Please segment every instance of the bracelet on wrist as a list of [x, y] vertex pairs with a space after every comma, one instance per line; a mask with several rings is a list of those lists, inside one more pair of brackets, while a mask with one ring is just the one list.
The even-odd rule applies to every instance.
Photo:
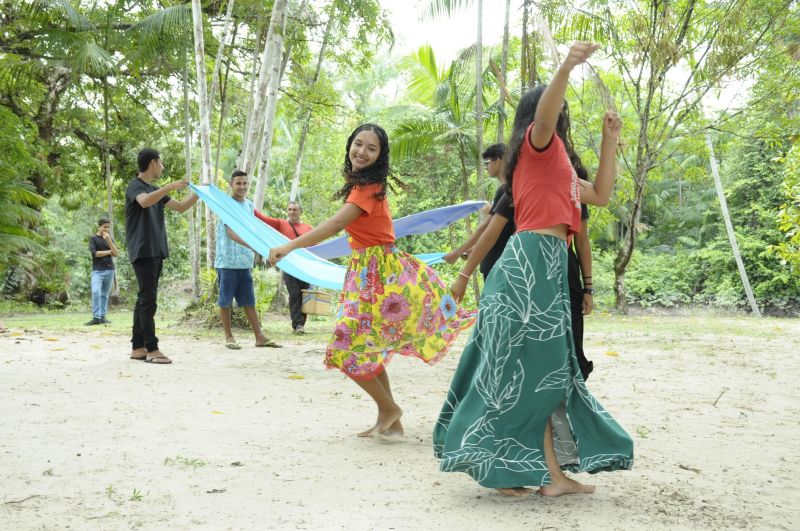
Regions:
[[463, 273], [464, 272], [459, 272], [458, 275], [468, 280], [470, 279], [470, 276]]
[[585, 294], [593, 295], [594, 294], [594, 290], [591, 288], [583, 288], [582, 293]]

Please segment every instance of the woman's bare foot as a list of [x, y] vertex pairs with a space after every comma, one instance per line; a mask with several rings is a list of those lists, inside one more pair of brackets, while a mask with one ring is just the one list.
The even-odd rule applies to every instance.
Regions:
[[565, 477], [565, 478], [556, 482], [543, 486], [539, 490], [539, 494], [545, 496], [554, 497], [571, 494], [590, 494], [595, 492], [596, 487], [592, 485], [585, 485], [571, 479]]
[[381, 434], [386, 434], [394, 429], [396, 423], [399, 427], [399, 435], [403, 435], [403, 430], [402, 426], [399, 422], [403, 412], [398, 406], [394, 409], [388, 410], [379, 410], [378, 417], [374, 426], [367, 430], [356, 435], [359, 437], [371, 437], [374, 432]]
[[497, 488], [496, 490], [502, 494], [503, 496], [515, 498], [524, 498], [529, 497], [533, 490], [523, 487], [515, 487], [513, 488]]
[[395, 423], [399, 421], [403, 413], [399, 406], [394, 409], [383, 411], [379, 411], [377, 422], [377, 432], [384, 435]]
[[373, 433], [377, 428], [379, 424], [375, 424], [374, 426], [367, 430], [359, 433], [356, 435], [359, 437], [371, 437]]
[[397, 419], [385, 432], [381, 433], [386, 436], [393, 437], [404, 437], [404, 429], [399, 419]]

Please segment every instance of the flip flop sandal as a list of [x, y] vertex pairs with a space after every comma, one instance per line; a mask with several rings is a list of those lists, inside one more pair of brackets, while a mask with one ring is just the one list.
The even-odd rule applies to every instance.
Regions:
[[227, 349], [237, 350], [241, 349], [241, 346], [235, 341], [226, 341], [225, 345]]
[[155, 357], [151, 358], [147, 358], [144, 360], [146, 363], [159, 364], [171, 364], [172, 360], [167, 357], [162, 355], [162, 356]]
[[267, 341], [261, 344], [256, 344], [255, 347], [261, 348], [265, 347], [274, 348], [282, 348], [282, 345], [279, 344], [269, 339], [267, 339]]

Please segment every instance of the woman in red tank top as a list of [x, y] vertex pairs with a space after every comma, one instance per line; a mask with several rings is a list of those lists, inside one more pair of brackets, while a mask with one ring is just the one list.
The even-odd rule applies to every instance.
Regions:
[[[604, 116], [600, 162], [595, 183], [578, 180], [571, 159], [572, 150], [564, 98], [570, 72], [597, 49], [596, 44], [576, 43], [548, 87], [539, 87], [524, 94], [518, 106], [506, 162], [507, 189], [513, 197], [517, 230], [485, 282], [477, 323], [462, 355], [434, 432], [434, 449], [443, 471], [465, 471], [482, 486], [496, 488], [505, 496], [524, 497], [532, 492], [527, 486], [538, 486], [540, 494], [550, 496], [593, 492], [595, 488], [569, 479], [562, 470], [591, 473], [631, 468], [633, 457], [633, 440], [588, 391], [580, 371], [572, 338], [566, 240], [580, 229], [580, 202], [603, 206], [608, 202], [615, 175], [615, 150], [621, 128], [620, 118], [611, 111]], [[504, 220], [492, 219], [474, 250], [478, 253], [499, 232]]]

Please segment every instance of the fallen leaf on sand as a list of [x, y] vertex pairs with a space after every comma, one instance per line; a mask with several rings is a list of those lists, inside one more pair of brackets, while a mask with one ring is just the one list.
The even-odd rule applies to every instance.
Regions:
[[217, 411], [215, 410], [210, 412], [213, 414], [217, 415], [221, 415], [224, 413], [221, 411]]
[[49, 341], [53, 342], [55, 341], [59, 341], [59, 338], [55, 337], [46, 337], [42, 339], [46, 340], [44, 341]]
[[24, 335], [24, 333], [22, 332], [12, 332], [11, 331], [10, 336], [16, 337], [20, 337]]
[[296, 380], [300, 380], [306, 378], [302, 375], [298, 374], [291, 374], [287, 377], [290, 379]]
[[614, 357], [618, 357], [619, 356], [619, 352], [615, 351], [607, 351], [605, 354], [608, 356]]
[[49, 350], [53, 351], [61, 351], [66, 350], [65, 347], [56, 347]]

